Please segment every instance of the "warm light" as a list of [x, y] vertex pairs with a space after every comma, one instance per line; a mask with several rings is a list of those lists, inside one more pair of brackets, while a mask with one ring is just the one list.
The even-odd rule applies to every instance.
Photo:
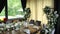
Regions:
[[0, 18], [1, 21], [6, 22], [8, 20], [5, 18]]
[[5, 18], [0, 18], [1, 21], [5, 20], [3, 19]]

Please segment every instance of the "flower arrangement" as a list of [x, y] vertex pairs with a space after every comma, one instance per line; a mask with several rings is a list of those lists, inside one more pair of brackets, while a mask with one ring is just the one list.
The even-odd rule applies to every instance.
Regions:
[[49, 34], [51, 34], [51, 33], [55, 26], [58, 16], [57, 11], [53, 11], [55, 10], [53, 9], [48, 6], [47, 5], [44, 9], [44, 13], [46, 14], [48, 20], [47, 27], [48, 31], [49, 29]]
[[24, 15], [26, 21], [30, 16], [31, 12], [30, 8], [25, 8], [25, 12], [24, 10], [25, 14], [25, 17]]

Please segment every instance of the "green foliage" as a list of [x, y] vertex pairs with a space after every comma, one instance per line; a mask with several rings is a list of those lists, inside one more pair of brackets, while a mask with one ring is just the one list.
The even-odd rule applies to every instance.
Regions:
[[0, 16], [4, 16], [5, 14], [5, 7], [0, 14]]
[[[21, 1], [19, 0], [8, 0], [8, 4], [7, 2], [8, 6], [8, 15], [10, 16], [14, 16], [20, 12], [17, 11], [21, 9], [19, 8], [22, 8]], [[0, 14], [0, 16], [5, 16], [5, 9], [3, 9], [3, 10]], [[21, 14], [22, 14], [22, 13], [21, 12]]]

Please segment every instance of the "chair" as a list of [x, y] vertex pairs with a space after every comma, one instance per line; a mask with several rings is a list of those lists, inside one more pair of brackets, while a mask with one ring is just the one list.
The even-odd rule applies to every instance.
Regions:
[[34, 24], [35, 26], [35, 21], [34, 20], [30, 20], [29, 24]]
[[41, 26], [41, 21], [37, 21], [35, 22], [36, 26]]

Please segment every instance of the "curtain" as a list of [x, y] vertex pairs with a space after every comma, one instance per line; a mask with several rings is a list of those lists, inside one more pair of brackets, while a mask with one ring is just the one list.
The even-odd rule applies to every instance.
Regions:
[[0, 14], [5, 5], [5, 0], [0, 0]]
[[26, 7], [26, 4], [27, 0], [21, 0], [23, 11]]

